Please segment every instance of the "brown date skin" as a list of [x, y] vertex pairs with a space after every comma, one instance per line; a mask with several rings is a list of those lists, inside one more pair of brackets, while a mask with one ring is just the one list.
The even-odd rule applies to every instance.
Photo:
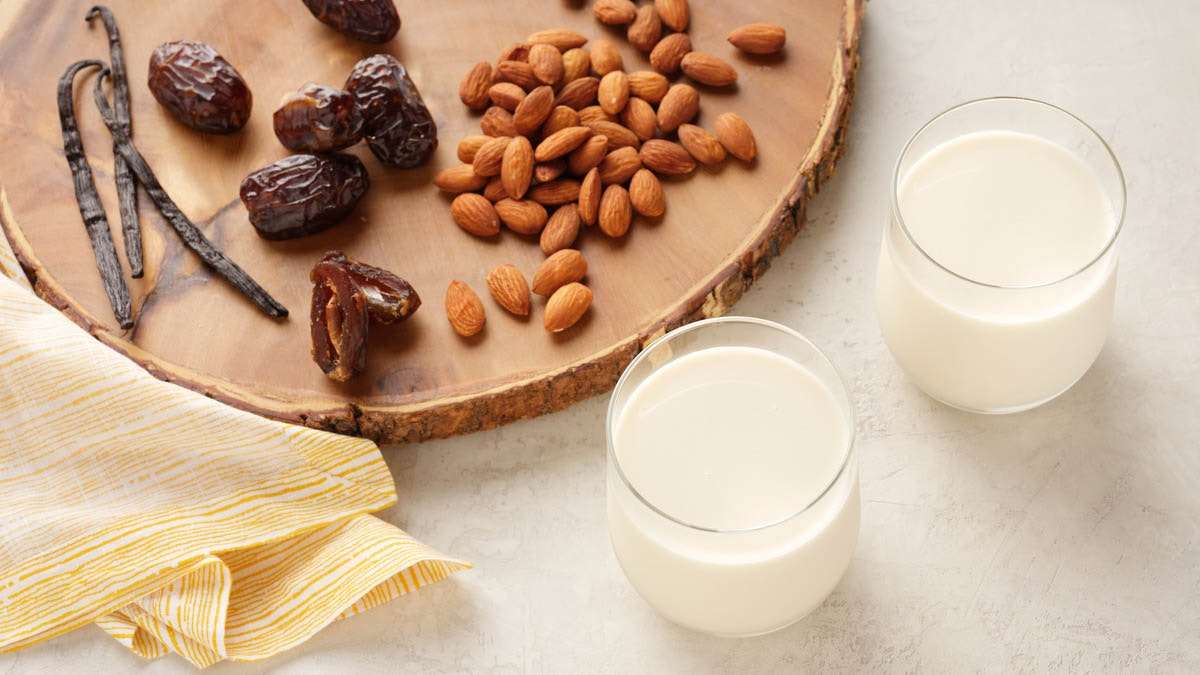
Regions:
[[321, 262], [335, 263], [347, 273], [355, 284], [365, 292], [368, 312], [372, 321], [383, 324], [392, 324], [406, 319], [420, 307], [421, 301], [414, 288], [404, 279], [386, 270], [359, 262], [338, 251], [330, 251], [323, 256]]
[[369, 187], [370, 181], [365, 167], [356, 156], [340, 153], [318, 155], [303, 154], [286, 157], [250, 174], [241, 183], [240, 196], [249, 213], [250, 221], [260, 236], [272, 240], [289, 239], [314, 234], [337, 224], [350, 214]]
[[342, 149], [358, 142], [362, 136], [363, 118], [353, 95], [347, 91], [315, 83], [307, 83], [296, 93], [288, 97], [273, 114], [274, 133], [283, 145], [294, 152], [308, 153], [327, 152]]
[[354, 66], [344, 88], [354, 94], [364, 118], [364, 136], [370, 149], [380, 161], [399, 168], [412, 168], [426, 163], [438, 146], [436, 124], [404, 66], [391, 55], [381, 54], [363, 59]]
[[353, 280], [341, 266], [334, 262], [323, 260], [314, 265], [309, 277], [314, 284], [310, 320], [313, 346], [312, 353], [314, 360], [326, 375], [337, 382], [345, 382], [365, 368], [366, 360], [367, 332], [369, 325], [366, 294]]
[[310, 11], [319, 21], [352, 38], [369, 43], [385, 43], [392, 39], [400, 29], [401, 21], [393, 0], [303, 0]]
[[216, 134], [229, 134], [240, 130], [249, 118], [252, 106], [252, 93], [238, 71], [214, 49], [205, 43], [193, 41], [175, 41], [159, 45], [152, 53], [149, 65], [148, 85], [154, 97], [172, 116], [185, 125], [200, 132]]

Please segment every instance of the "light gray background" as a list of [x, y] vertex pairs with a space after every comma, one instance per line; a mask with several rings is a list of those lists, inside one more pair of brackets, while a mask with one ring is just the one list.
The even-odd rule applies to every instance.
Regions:
[[[837, 177], [811, 205], [807, 228], [735, 310], [794, 326], [821, 345], [845, 373], [856, 404], [863, 497], [862, 531], [855, 560], [837, 591], [811, 617], [779, 633], [751, 640], [718, 639], [681, 630], [655, 615], [625, 581], [608, 546], [603, 491], [605, 398], [594, 399], [559, 414], [445, 442], [384, 450], [397, 480], [401, 504], [384, 515], [421, 539], [478, 567], [332, 627], [299, 648], [261, 665], [219, 665], [206, 672], [542, 672], [1061, 671], [1129, 670], [1200, 671], [1200, 239], [1197, 234], [1200, 140], [1200, 3], [1169, 0], [873, 0], [868, 8], [848, 151]], [[1017, 94], [1055, 102], [1087, 120], [1109, 141], [1126, 170], [1129, 198], [1114, 326], [1099, 361], [1072, 391], [1036, 411], [1009, 417], [972, 416], [936, 404], [906, 381], [879, 338], [871, 298], [880, 233], [886, 219], [890, 167], [907, 136], [931, 116], [956, 102], [996, 94]], [[0, 659], [0, 674], [90, 671], [193, 672], [178, 656], [144, 664], [93, 626]]]

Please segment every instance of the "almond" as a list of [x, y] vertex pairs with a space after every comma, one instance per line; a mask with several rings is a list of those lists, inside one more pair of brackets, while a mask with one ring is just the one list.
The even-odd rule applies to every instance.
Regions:
[[598, 218], [599, 229], [607, 235], [614, 238], [623, 236], [629, 229], [632, 217], [631, 205], [629, 195], [625, 188], [619, 185], [614, 184], [605, 187], [600, 204]]
[[690, 124], [683, 124], [677, 129], [680, 142], [693, 158], [702, 164], [712, 166], [720, 163], [726, 158], [726, 151], [715, 136], [700, 127]]
[[475, 110], [484, 110], [488, 105], [488, 89], [492, 83], [492, 65], [485, 61], [480, 61], [472, 66], [464, 76], [459, 85], [459, 95], [462, 102], [469, 108]]
[[502, 137], [489, 138], [488, 142], [483, 145], [475, 155], [473, 162], [473, 167], [476, 175], [489, 177], [499, 175], [501, 171], [501, 166], [507, 149], [511, 142], [511, 137], [504, 136]]
[[563, 60], [564, 72], [562, 79], [563, 83], [567, 83], [588, 75], [591, 67], [589, 51], [579, 48], [574, 48], [564, 52], [562, 58]]
[[596, 224], [602, 193], [602, 185], [599, 175], [599, 168], [595, 167], [588, 171], [581, 184], [578, 205], [578, 213], [581, 220], [589, 226]]
[[553, 105], [563, 105], [578, 110], [592, 104], [596, 101], [596, 97], [599, 85], [599, 79], [592, 77], [581, 77], [567, 83], [559, 93]]
[[632, 147], [623, 147], [608, 153], [598, 167], [600, 180], [603, 185], [618, 184], [625, 184], [642, 166], [638, 150]]
[[598, 94], [599, 106], [607, 113], [611, 115], [617, 115], [623, 110], [630, 97], [628, 77], [623, 71], [615, 70], [603, 76], [598, 87]]
[[527, 198], [545, 206], [555, 206], [577, 201], [580, 189], [580, 183], [576, 180], [568, 178], [563, 178], [532, 187], [528, 192]]
[[590, 50], [591, 68], [600, 78], [614, 71], [620, 71], [624, 69], [623, 60], [615, 45], [610, 41], [602, 39], [593, 40]]
[[617, 123], [604, 121], [585, 123], [594, 133], [606, 136], [608, 144], [609, 151], [622, 147], [638, 147], [640, 142], [634, 132]]
[[494, 81], [515, 83], [527, 91], [541, 84], [533, 72], [532, 66], [528, 62], [507, 60], [498, 63]]
[[508, 60], [517, 61], [527, 61], [531, 48], [530, 44], [517, 42], [510, 44], [501, 51], [497, 63]]
[[672, 29], [681, 32], [686, 30], [690, 19], [690, 11], [688, 0], [655, 0], [654, 5], [663, 23]]
[[525, 136], [519, 136], [510, 140], [504, 151], [500, 173], [506, 193], [513, 199], [522, 199], [531, 184], [534, 160], [532, 147], [530, 141]]
[[530, 200], [506, 198], [495, 203], [495, 208], [500, 219], [508, 228], [519, 234], [528, 235], [538, 235], [545, 226], [548, 216], [544, 207]]
[[526, 96], [526, 92], [519, 85], [509, 82], [499, 82], [491, 86], [488, 91], [488, 96], [493, 104], [510, 112], [514, 111]]
[[543, 139], [548, 137], [561, 130], [570, 127], [579, 126], [579, 113], [573, 109], [566, 106], [556, 106], [551, 112], [547, 119], [543, 124], [541, 131]]
[[493, 269], [486, 277], [486, 285], [492, 297], [502, 308], [517, 316], [528, 316], [531, 308], [530, 292], [528, 284], [523, 274], [514, 266], [510, 264], [502, 264]]
[[542, 231], [539, 243], [542, 251], [548, 256], [572, 246], [577, 238], [580, 227], [580, 222], [578, 214], [578, 205], [574, 203], [569, 203], [561, 206], [551, 215], [544, 230]]
[[637, 10], [632, 0], [596, 0], [592, 7], [593, 15], [602, 23], [609, 25], [623, 25], [631, 22], [635, 17]]
[[591, 169], [599, 165], [608, 151], [608, 140], [606, 135], [598, 134], [592, 136], [568, 157], [568, 169], [575, 175], [584, 175]]
[[631, 97], [620, 114], [620, 122], [634, 133], [641, 142], [654, 137], [657, 124], [657, 119], [655, 110], [646, 100], [636, 97]]
[[642, 145], [639, 155], [643, 165], [656, 173], [664, 175], [679, 175], [689, 173], [695, 169], [695, 162], [687, 150], [677, 143], [660, 139], [651, 139]]
[[469, 286], [455, 279], [448, 287], [445, 298], [446, 315], [451, 326], [455, 332], [464, 337], [470, 337], [476, 335], [483, 329], [485, 321], [484, 309], [481, 300]]
[[662, 23], [653, 5], [645, 5], [639, 9], [633, 23], [628, 27], [627, 38], [631, 45], [642, 52], [649, 53], [660, 40], [662, 32]]
[[737, 48], [746, 53], [763, 55], [776, 53], [784, 48], [786, 41], [786, 31], [782, 26], [766, 23], [754, 23], [738, 27], [728, 35], [727, 40]]
[[581, 126], [573, 126], [555, 132], [544, 139], [539, 144], [534, 154], [534, 159], [539, 162], [549, 161], [568, 154], [580, 146], [592, 135], [592, 131], [587, 127]]
[[560, 288], [552, 295], [547, 303], [544, 314], [544, 326], [546, 330], [555, 333], [563, 331], [576, 324], [588, 310], [593, 300], [593, 294], [591, 290], [582, 284], [573, 282]]
[[444, 169], [434, 176], [433, 181], [434, 185], [443, 191], [450, 193], [474, 192], [485, 186], [488, 181], [487, 177], [475, 175], [472, 164], [464, 164]]
[[552, 29], [538, 32], [530, 35], [526, 41], [530, 45], [543, 43], [552, 45], [562, 51], [580, 47], [587, 43], [587, 38], [578, 32], [567, 29]]
[[530, 134], [538, 130], [547, 118], [554, 107], [554, 91], [549, 85], [543, 85], [533, 89], [517, 107], [513, 114], [513, 120], [514, 126], [519, 134], [524, 135]]
[[533, 293], [544, 296], [550, 296], [561, 287], [569, 283], [580, 281], [586, 275], [588, 268], [587, 261], [579, 251], [574, 249], [563, 249], [552, 254], [543, 262], [533, 277], [532, 286]]
[[631, 95], [641, 98], [654, 105], [658, 105], [669, 89], [670, 83], [664, 75], [653, 71], [636, 71], [628, 75], [630, 86]]
[[533, 174], [533, 179], [535, 183], [547, 183], [554, 180], [562, 175], [566, 171], [567, 165], [564, 159], [560, 158], [547, 162], [543, 162], [535, 164]]
[[499, 218], [493, 206], [484, 196], [474, 193], [464, 193], [459, 195], [452, 201], [450, 210], [453, 219], [462, 229], [472, 234], [483, 237], [499, 234], [500, 224]]
[[680, 66], [686, 76], [699, 83], [715, 87], [723, 87], [733, 85], [737, 80], [737, 73], [732, 65], [720, 58], [710, 54], [692, 51], [683, 57]]
[[650, 52], [649, 59], [653, 68], [660, 73], [667, 75], [673, 74], [678, 71], [683, 57], [693, 49], [690, 38], [685, 33], [675, 33], [662, 38]]
[[714, 122], [714, 129], [716, 137], [730, 154], [744, 161], [752, 161], [756, 155], [756, 144], [754, 136], [748, 124], [739, 116], [734, 113], [728, 112], [718, 116]]
[[472, 163], [476, 154], [481, 147], [493, 138], [486, 135], [472, 135], [463, 138], [459, 143], [457, 149], [457, 156], [460, 161], [468, 164]]
[[508, 197], [507, 193], [503, 186], [503, 182], [501, 177], [497, 175], [490, 180], [484, 188], [483, 195], [489, 202], [495, 203]]
[[665, 133], [674, 132], [680, 125], [690, 122], [697, 115], [699, 108], [699, 93], [689, 85], [680, 83], [671, 86], [661, 102], [657, 112], [658, 128]]
[[584, 125], [589, 123], [599, 121], [616, 122], [620, 119], [615, 115], [611, 115], [598, 105], [594, 105], [583, 108], [579, 111], [580, 123]]
[[660, 181], [649, 169], [641, 169], [632, 176], [629, 189], [631, 207], [642, 215], [649, 217], [659, 217], [665, 212], [665, 195]]
[[493, 106], [488, 108], [480, 120], [480, 127], [484, 134], [495, 137], [504, 136], [510, 137], [519, 135], [513, 123], [513, 118], [512, 113], [497, 106]]
[[553, 85], [563, 78], [564, 70], [562, 53], [552, 45], [542, 43], [533, 45], [530, 49], [528, 60], [537, 79], [546, 85]]

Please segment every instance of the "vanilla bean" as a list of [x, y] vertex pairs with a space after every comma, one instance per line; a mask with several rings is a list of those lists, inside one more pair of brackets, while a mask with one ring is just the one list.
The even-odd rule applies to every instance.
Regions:
[[[118, 153], [114, 141], [114, 175], [118, 198], [126, 256], [133, 278], [141, 278], [143, 274], [143, 260], [142, 237], [138, 213], [137, 181], [125, 159]], [[90, 24], [92, 19], [99, 15], [105, 27], [110, 48], [110, 67], [112, 71], [114, 106], [117, 121], [128, 135], [132, 135], [129, 85], [125, 69], [122, 46], [118, 29], [112, 12], [106, 6], [96, 5], [88, 11], [85, 20]]]
[[186, 245], [199, 256], [208, 267], [222, 276], [239, 291], [254, 302], [267, 314], [274, 317], [286, 317], [289, 311], [271, 296], [241, 268], [217, 249], [183, 213], [161, 185], [145, 159], [136, 148], [128, 134], [122, 130], [104, 94], [103, 81], [110, 73], [106, 67], [98, 76], [94, 90], [94, 98], [106, 125], [113, 137], [117, 150], [128, 162], [132, 170], [164, 217], [172, 226]]
[[74, 79], [78, 72], [86, 68], [104, 67], [104, 63], [96, 60], [81, 60], [69, 65], [59, 80], [57, 88], [57, 100], [62, 130], [65, 156], [70, 166], [79, 209], [95, 255], [98, 269], [116, 319], [122, 329], [132, 328], [131, 299], [115, 249], [105, 212], [96, 188], [91, 168], [86, 158], [76, 119], [73, 97]]

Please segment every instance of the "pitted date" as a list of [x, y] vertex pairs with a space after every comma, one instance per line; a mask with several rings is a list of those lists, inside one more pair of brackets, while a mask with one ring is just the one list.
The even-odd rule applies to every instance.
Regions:
[[303, 0], [310, 11], [319, 21], [352, 38], [369, 43], [385, 43], [392, 39], [400, 29], [401, 21], [393, 0]]
[[390, 55], [380, 54], [363, 59], [355, 65], [344, 88], [355, 96], [364, 119], [364, 136], [371, 150], [381, 161], [400, 168], [412, 168], [426, 163], [437, 148], [437, 127], [417, 88], [400, 62]]
[[229, 134], [240, 130], [249, 118], [252, 106], [252, 94], [245, 81], [235, 68], [213, 48], [205, 43], [193, 41], [175, 41], [159, 45], [152, 53], [149, 65], [148, 85], [154, 97], [172, 116], [185, 125], [200, 132], [216, 134]]
[[420, 307], [421, 300], [414, 288], [404, 279], [386, 270], [363, 263], [348, 257], [338, 251], [330, 251], [323, 257], [321, 262], [334, 263], [340, 266], [366, 295], [367, 308], [372, 321], [382, 324], [392, 324], [406, 319]]
[[307, 83], [296, 93], [288, 97], [274, 113], [273, 120], [275, 134], [282, 144], [292, 151], [306, 153], [325, 152], [342, 149], [358, 142], [362, 138], [363, 118], [353, 95], [347, 91], [315, 83]]
[[342, 221], [355, 207], [369, 187], [370, 181], [365, 167], [358, 158], [348, 154], [334, 153], [321, 155], [302, 154], [289, 156], [252, 173], [241, 182], [240, 196], [249, 213], [250, 221], [260, 236], [273, 240], [290, 239], [320, 232]]

